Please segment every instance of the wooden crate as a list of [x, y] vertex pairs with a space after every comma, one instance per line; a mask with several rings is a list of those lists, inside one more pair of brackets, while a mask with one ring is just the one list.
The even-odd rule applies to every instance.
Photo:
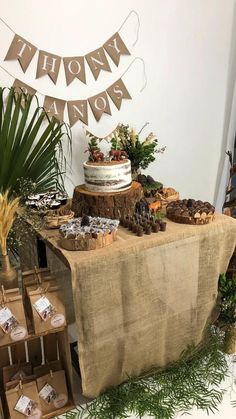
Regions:
[[[41, 365], [42, 359], [40, 338], [42, 336], [44, 348], [45, 358], [48, 362], [58, 359], [58, 353], [62, 366], [65, 371], [68, 391], [68, 402], [66, 406], [51, 413], [42, 416], [43, 419], [49, 419], [60, 415], [74, 408], [74, 405], [72, 389], [72, 367], [69, 342], [67, 328], [61, 328], [63, 329], [58, 329], [52, 333], [47, 333], [39, 335], [30, 334], [24, 341], [10, 344], [12, 360], [13, 364], [26, 362], [25, 343], [26, 341], [28, 345], [29, 361], [33, 367]], [[0, 349], [0, 385], [4, 415], [3, 418], [8, 419], [9, 415], [3, 388], [2, 368], [6, 366], [10, 365], [8, 350], [8, 346], [2, 346]]]

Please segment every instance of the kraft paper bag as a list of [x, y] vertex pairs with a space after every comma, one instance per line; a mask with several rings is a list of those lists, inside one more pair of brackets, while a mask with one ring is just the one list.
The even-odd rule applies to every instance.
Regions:
[[10, 381], [5, 384], [5, 390], [7, 391], [11, 389], [15, 389], [19, 384], [21, 381], [21, 384], [25, 384], [31, 382], [35, 380], [35, 376], [33, 374], [28, 376], [27, 376], [21, 379], [20, 381], [19, 379]]
[[37, 386], [40, 400], [41, 408], [43, 414], [51, 413], [67, 405], [68, 401], [68, 393], [65, 374], [64, 370], [59, 370], [61, 371], [52, 372], [41, 377], [37, 379]]
[[29, 300], [31, 311], [31, 318], [35, 333], [42, 333], [64, 327], [66, 326], [66, 316], [65, 307], [63, 303], [62, 293], [61, 289], [57, 286], [53, 286], [49, 285], [48, 289], [46, 288], [38, 287], [35, 291], [27, 287], [27, 293]]
[[2, 370], [3, 374], [3, 380], [4, 386], [8, 383], [17, 380], [22, 380], [27, 377], [32, 375], [33, 371], [32, 370], [32, 365], [28, 362], [24, 362], [26, 363], [20, 363], [4, 367], [3, 368]]
[[50, 372], [51, 370], [53, 373], [57, 371], [60, 371], [62, 368], [61, 362], [59, 360], [55, 360], [57, 361], [54, 361], [35, 367], [33, 371], [36, 378], [38, 378], [51, 373]]
[[28, 334], [24, 310], [23, 306], [22, 297], [19, 293], [19, 289], [14, 289], [12, 290], [7, 290], [2, 292], [0, 296], [0, 346], [7, 345], [11, 343], [20, 341], [26, 338]]
[[[11, 419], [23, 419], [24, 417], [28, 417], [28, 419], [39, 419], [42, 417], [42, 413], [38, 393], [37, 386], [35, 381], [31, 381], [31, 382], [24, 384], [19, 383], [15, 388], [6, 391], [6, 397]], [[21, 412], [17, 410], [18, 408]]]
[[3, 419], [4, 417], [3, 409], [1, 397], [0, 398], [0, 419]]

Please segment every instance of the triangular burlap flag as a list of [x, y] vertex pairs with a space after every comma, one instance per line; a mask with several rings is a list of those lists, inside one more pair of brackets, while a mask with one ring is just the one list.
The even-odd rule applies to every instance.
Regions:
[[117, 108], [118, 109], [120, 109], [121, 105], [123, 99], [132, 99], [127, 89], [122, 80], [123, 79], [119, 79], [106, 90], [112, 100]]
[[111, 115], [111, 112], [109, 103], [107, 95], [105, 91], [104, 91], [95, 96], [89, 98], [88, 100], [96, 121], [99, 121], [103, 113], [107, 113], [107, 114]]
[[4, 60], [6, 61], [11, 60], [18, 60], [20, 64], [23, 71], [25, 72], [27, 69], [31, 61], [37, 50], [37, 48], [29, 42], [20, 36], [16, 34], [15, 35], [11, 44]]
[[39, 78], [45, 75], [48, 75], [54, 83], [55, 85], [56, 83], [59, 71], [61, 61], [61, 57], [47, 52], [45, 51], [40, 50], [39, 53], [37, 69], [36, 78]]
[[129, 51], [123, 41], [118, 32], [117, 32], [107, 41], [106, 42], [103, 46], [106, 51], [112, 59], [116, 65], [117, 67], [119, 64], [121, 55], [131, 55]]
[[90, 68], [94, 76], [95, 80], [97, 80], [101, 70], [103, 70], [111, 72], [111, 70], [106, 56], [103, 48], [102, 47], [86, 55], [85, 57]]
[[76, 78], [77, 78], [81, 81], [86, 84], [86, 77], [85, 72], [84, 57], [82, 56], [80, 57], [64, 57], [63, 60], [66, 78], [67, 84], [68, 85]]
[[56, 118], [60, 121], [63, 121], [64, 117], [64, 113], [65, 103], [67, 103], [63, 100], [48, 96], [45, 96], [43, 107], [47, 112], [49, 116], [50, 117], [54, 116]]
[[12, 86], [15, 88], [15, 92], [18, 93], [22, 93], [22, 92], [26, 94], [34, 95], [36, 92], [36, 90], [30, 86], [24, 83], [18, 79], [15, 79], [15, 80]]
[[88, 125], [88, 113], [87, 100], [79, 100], [75, 101], [68, 101], [67, 103], [68, 113], [70, 125], [71, 127], [79, 120], [80, 120], [86, 125]]

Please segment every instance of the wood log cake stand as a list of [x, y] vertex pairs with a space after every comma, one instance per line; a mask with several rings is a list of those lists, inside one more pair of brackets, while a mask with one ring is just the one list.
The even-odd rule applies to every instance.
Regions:
[[143, 190], [141, 184], [137, 182], [132, 182], [132, 186], [128, 190], [117, 192], [108, 193], [100, 192], [91, 192], [85, 189], [85, 185], [80, 185], [75, 187], [73, 196], [72, 205], [72, 210], [75, 214], [75, 217], [79, 217], [85, 215], [89, 215], [95, 217], [104, 217], [113, 219], [117, 219], [124, 216], [133, 214], [135, 210], [135, 206], [138, 201], [143, 197]]

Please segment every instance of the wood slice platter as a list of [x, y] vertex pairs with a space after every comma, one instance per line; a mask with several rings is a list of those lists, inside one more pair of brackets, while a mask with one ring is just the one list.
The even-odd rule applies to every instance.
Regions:
[[95, 217], [104, 217], [114, 219], [118, 219], [134, 213], [136, 204], [143, 196], [143, 190], [141, 184], [137, 182], [132, 182], [132, 186], [128, 190], [117, 192], [108, 193], [100, 192], [92, 192], [85, 189], [85, 185], [80, 185], [75, 188], [74, 191], [72, 203], [72, 210], [75, 214], [75, 217], [79, 217], [85, 215], [89, 215]]
[[181, 200], [173, 201], [167, 205], [166, 210], [166, 214], [169, 219], [175, 222], [184, 224], [201, 225], [207, 224], [211, 223], [214, 219], [215, 215], [215, 207], [208, 202], [203, 202], [199, 200], [195, 201], [194, 199], [185, 199]]
[[101, 234], [96, 237], [98, 238], [94, 238], [90, 235], [84, 237], [80, 237], [72, 239], [68, 238], [61, 237], [60, 242], [61, 247], [62, 247], [67, 250], [75, 251], [77, 250], [86, 251], [99, 249], [112, 244], [116, 239], [117, 231], [115, 230], [111, 232], [106, 234]]

